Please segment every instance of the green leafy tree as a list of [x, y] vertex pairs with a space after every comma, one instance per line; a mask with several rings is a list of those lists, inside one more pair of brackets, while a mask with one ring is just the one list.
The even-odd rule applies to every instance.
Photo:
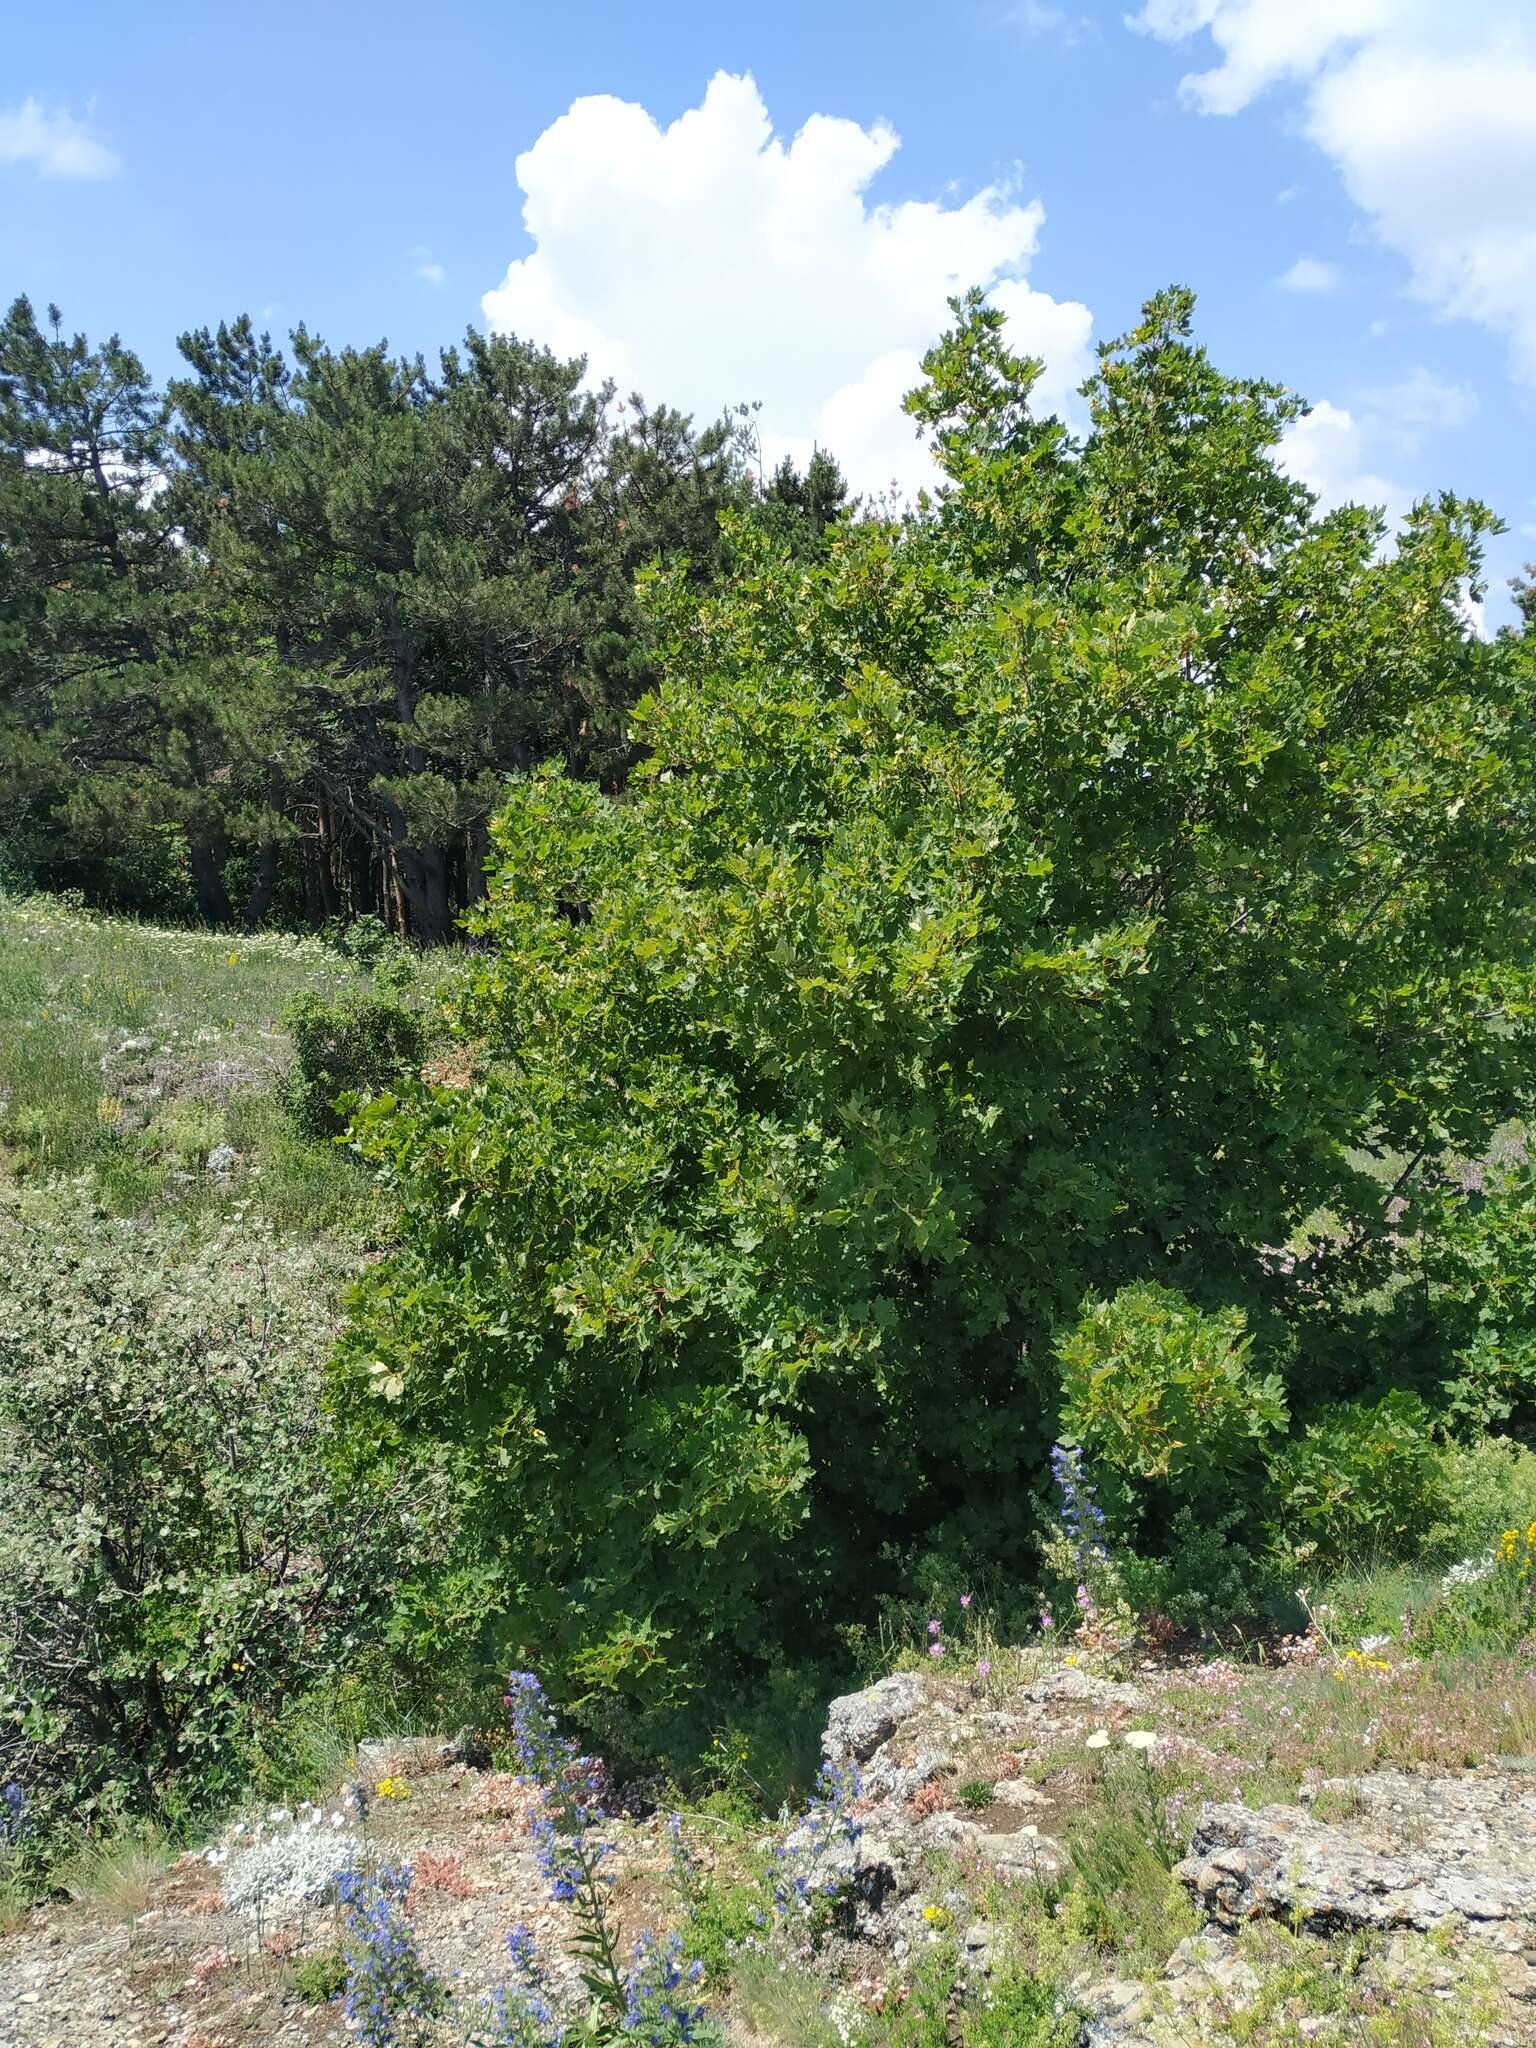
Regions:
[[[1029, 409], [1033, 367], [1006, 354], [991, 311], [965, 299], [913, 402], [950, 480], [930, 514], [846, 526], [817, 561], [738, 521], [732, 581], [714, 594], [664, 576], [653, 599], [667, 637], [664, 687], [636, 715], [647, 756], [623, 802], [552, 770], [517, 790], [500, 818], [479, 961], [456, 1024], [479, 1048], [471, 1087], [420, 1090], [362, 1122], [359, 1143], [399, 1191], [401, 1245], [368, 1276], [344, 1359], [369, 1432], [385, 1387], [389, 1434], [481, 1446], [477, 1555], [498, 1588], [490, 1630], [564, 1687], [681, 1685], [758, 1644], [798, 1640], [873, 1596], [904, 1545], [938, 1545], [1026, 1569], [1059, 1392], [1052, 1337], [1085, 1296], [1148, 1280], [1249, 1317], [1305, 1410], [1314, 1330], [1397, 1256], [1375, 1153], [1421, 1162], [1476, 1149], [1527, 1091], [1531, 1048], [1531, 675], [1508, 647], [1469, 636], [1458, 607], [1490, 515], [1450, 498], [1418, 506], [1394, 547], [1364, 511], [1322, 516], [1273, 459], [1296, 402], [1270, 386], [1223, 377], [1192, 338], [1188, 295], [1167, 294], [1100, 361], [1081, 447]], [[1268, 1256], [1323, 1210], [1334, 1228], [1303, 1289]], [[1357, 1383], [1389, 1377], [1389, 1360], [1363, 1355]]]

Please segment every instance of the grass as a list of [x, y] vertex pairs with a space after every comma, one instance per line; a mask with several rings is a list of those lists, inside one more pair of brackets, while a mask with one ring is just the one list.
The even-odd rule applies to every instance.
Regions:
[[126, 1834], [94, 1841], [81, 1849], [56, 1872], [56, 1882], [74, 1902], [89, 1904], [106, 1920], [133, 1921], [148, 1908], [157, 1884], [171, 1864], [173, 1850], [156, 1835]]
[[[172, 930], [72, 909], [44, 897], [0, 898], [0, 1182], [88, 1176], [105, 1207], [127, 1216], [170, 1207], [189, 1215], [218, 1215], [240, 1201], [296, 1233], [341, 1232], [365, 1219], [372, 1201], [368, 1181], [337, 1146], [300, 1137], [284, 1112], [280, 1092], [290, 1053], [281, 1018], [287, 1002], [303, 991], [329, 997], [366, 984], [366, 973], [314, 938]], [[455, 967], [451, 955], [418, 960], [410, 1000], [430, 1002]], [[234, 1148], [234, 1169], [210, 1173], [208, 1160], [220, 1145]]]

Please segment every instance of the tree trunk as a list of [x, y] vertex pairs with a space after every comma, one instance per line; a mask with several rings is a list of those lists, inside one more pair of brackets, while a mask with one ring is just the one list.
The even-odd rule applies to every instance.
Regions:
[[200, 914], [207, 923], [226, 927], [233, 922], [233, 912], [224, 879], [221, 859], [215, 848], [205, 842], [189, 841], [189, 857]]
[[268, 840], [262, 843], [256, 863], [251, 887], [245, 908], [245, 924], [253, 929], [262, 922], [271, 910], [279, 867], [279, 850], [276, 841]]
[[441, 945], [449, 939], [451, 928], [447, 865], [442, 848], [396, 848], [398, 871], [409, 907], [412, 934], [421, 945]]

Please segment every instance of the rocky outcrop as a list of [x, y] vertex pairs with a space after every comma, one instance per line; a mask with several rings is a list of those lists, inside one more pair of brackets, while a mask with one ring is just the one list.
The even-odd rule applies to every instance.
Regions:
[[1346, 1817], [1326, 1822], [1300, 1806], [1207, 1805], [1198, 1815], [1188, 1854], [1177, 1873], [1215, 1920], [1231, 1928], [1260, 1915], [1282, 1918], [1316, 1932], [1407, 1929], [1427, 1932], [1447, 1925], [1516, 1952], [1536, 1946], [1536, 1789], [1527, 1778], [1480, 1776], [1420, 1778], [1400, 1773], [1380, 1773], [1323, 1787], [1324, 1797], [1345, 1808]]

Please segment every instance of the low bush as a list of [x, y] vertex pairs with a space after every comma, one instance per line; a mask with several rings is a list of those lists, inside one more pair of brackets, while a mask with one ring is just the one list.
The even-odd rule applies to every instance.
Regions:
[[298, 1128], [309, 1137], [336, 1137], [347, 1127], [348, 1115], [337, 1107], [338, 1098], [373, 1094], [395, 1087], [420, 1072], [428, 1041], [422, 1015], [385, 995], [350, 991], [329, 1000], [309, 991], [288, 1004], [283, 1018], [294, 1046], [294, 1062], [288, 1085], [288, 1104]]
[[1423, 1536], [1447, 1507], [1447, 1464], [1433, 1436], [1431, 1412], [1417, 1395], [1398, 1388], [1371, 1402], [1344, 1402], [1317, 1417], [1275, 1451], [1269, 1466], [1274, 1553], [1293, 1570], [1336, 1569], [1361, 1559], [1400, 1556]]
[[1145, 1282], [1123, 1288], [1107, 1301], [1089, 1297], [1056, 1348], [1062, 1387], [1060, 1417], [1063, 1443], [1081, 1448], [1106, 1513], [1108, 1537], [1153, 1555], [1163, 1548], [1175, 1515], [1184, 1509], [1206, 1521], [1231, 1507], [1262, 1476], [1265, 1445], [1286, 1426], [1288, 1405], [1279, 1375], [1254, 1368], [1244, 1313], [1236, 1308], [1208, 1314], [1171, 1288]]
[[347, 1662], [378, 1628], [403, 1569], [429, 1560], [446, 1510], [429, 1463], [409, 1472], [377, 1460], [365, 1476], [342, 1472], [323, 1401], [324, 1361], [344, 1275], [332, 1258], [283, 1244], [245, 1218], [198, 1246], [175, 1232], [104, 1218], [61, 1194], [0, 1213], [0, 1249], [11, 1277], [0, 1303], [0, 1452], [8, 1482], [0, 1535], [0, 1776], [19, 1779], [38, 1808], [91, 1824], [116, 1808], [163, 1815], [236, 1789], [258, 1732], [306, 1687]]

